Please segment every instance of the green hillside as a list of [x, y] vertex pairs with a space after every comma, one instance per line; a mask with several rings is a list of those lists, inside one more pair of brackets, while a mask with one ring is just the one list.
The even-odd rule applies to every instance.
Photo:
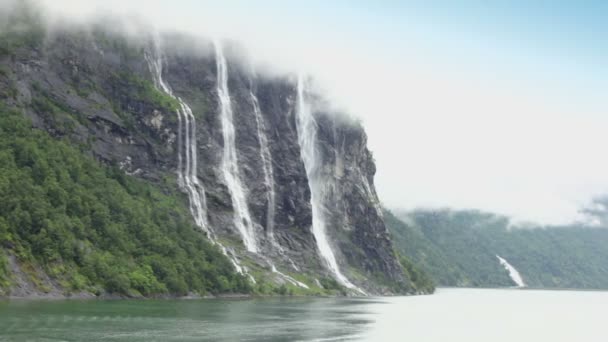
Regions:
[[519, 271], [527, 285], [533, 287], [604, 289], [608, 287], [608, 229], [574, 226], [518, 228], [511, 228], [509, 219], [502, 216], [473, 210], [457, 211], [447, 210], [421, 210], [399, 214], [401, 220], [389, 212], [385, 213], [387, 224], [393, 236], [397, 250], [428, 271], [440, 286], [462, 286], [487, 287], [514, 286], [507, 273], [500, 265], [496, 255], [503, 257]]
[[5, 293], [12, 281], [9, 274], [8, 255], [17, 258], [20, 267], [43, 292], [48, 285], [41, 283], [39, 268], [58, 281], [61, 286], [68, 291], [106, 292], [133, 295], [151, 295], [220, 292], [250, 292], [252, 287], [243, 277], [236, 274], [232, 265], [203, 235], [192, 223], [181, 194], [137, 180], [114, 167], [105, 167], [65, 141], [52, 138], [44, 131], [33, 129], [21, 113], [4, 108], [0, 110], [0, 221], [0, 283]]

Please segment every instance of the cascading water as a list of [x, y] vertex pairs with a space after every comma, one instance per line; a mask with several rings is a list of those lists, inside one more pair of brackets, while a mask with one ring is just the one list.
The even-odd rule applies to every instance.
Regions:
[[[164, 81], [162, 77], [163, 69], [163, 63], [160, 45], [156, 37], [155, 44], [155, 50], [153, 54], [145, 53], [145, 57], [147, 61], [151, 72], [154, 77], [154, 81], [156, 88], [178, 101], [180, 107], [176, 110], [178, 121], [178, 135], [177, 139], [178, 153], [178, 166], [177, 170], [178, 178], [178, 186], [187, 193], [189, 201], [189, 208], [197, 226], [208, 233], [208, 237], [212, 243], [216, 243], [207, 219], [207, 208], [205, 190], [203, 186], [198, 179], [197, 172], [198, 168], [197, 163], [196, 130], [196, 121], [191, 109], [182, 99], [173, 94], [172, 90]], [[218, 243], [223, 254], [228, 257], [238, 273], [244, 273], [243, 268], [238, 261], [235, 256], [229, 254], [226, 248]]]
[[275, 239], [274, 234], [275, 202], [276, 202], [275, 196], [274, 177], [272, 162], [272, 156], [270, 152], [268, 141], [266, 134], [266, 127], [263, 116], [262, 116], [257, 97], [254, 93], [253, 86], [253, 82], [251, 82], [251, 86], [250, 95], [256, 121], [257, 131], [260, 148], [260, 155], [262, 163], [264, 176], [264, 180], [267, 190], [267, 204], [266, 233], [267, 239], [275, 246], [281, 249]]
[[[282, 248], [275, 239], [274, 232], [274, 223], [276, 199], [274, 185], [274, 174], [272, 164], [272, 156], [270, 152], [268, 141], [266, 134], [266, 128], [257, 97], [254, 92], [253, 83], [251, 80], [250, 95], [256, 121], [258, 139], [260, 146], [260, 155], [263, 166], [264, 179], [267, 190], [267, 199], [268, 203], [267, 214], [266, 237], [275, 248], [277, 248], [280, 254], [284, 253]], [[272, 272], [277, 274], [292, 284], [303, 288], [310, 289], [307, 285], [277, 270], [276, 266], [269, 260], [267, 260], [271, 266]], [[300, 270], [291, 259], [287, 256], [287, 260], [296, 271]]]
[[223, 154], [221, 167], [226, 185], [230, 193], [232, 202], [234, 209], [234, 222], [243, 240], [244, 244], [248, 251], [256, 253], [258, 250], [254, 227], [247, 204], [245, 191], [240, 178], [240, 172], [238, 166], [232, 105], [228, 85], [228, 76], [227, 63], [223, 53], [222, 48], [219, 42], [215, 42], [216, 59], [217, 69], [217, 89], [220, 105], [220, 114], [222, 126], [223, 140]]
[[[266, 237], [274, 247], [278, 249], [280, 254], [284, 256], [294, 270], [298, 271], [300, 270], [292, 260], [284, 254], [284, 250], [277, 241], [274, 235], [274, 222], [276, 203], [276, 195], [274, 189], [274, 172], [272, 168], [272, 156], [268, 142], [268, 138], [266, 135], [266, 127], [258, 99], [253, 90], [253, 82], [252, 80], [250, 94], [257, 127], [258, 137], [260, 145], [260, 157], [262, 161], [262, 167], [264, 171], [264, 181], [267, 191], [268, 208], [266, 212]], [[302, 287], [308, 288], [309, 287], [280, 272], [272, 265], [273, 271], [284, 277], [293, 284]]]
[[364, 292], [351, 283], [340, 271], [337, 261], [329, 242], [325, 230], [325, 217], [323, 199], [325, 183], [320, 168], [319, 154], [317, 144], [317, 125], [306, 97], [306, 87], [304, 78], [301, 74], [298, 79], [297, 90], [297, 96], [296, 125], [301, 153], [301, 157], [305, 167], [308, 179], [311, 195], [312, 219], [312, 232], [316, 240], [320, 255], [336, 278], [341, 284], [348, 288], [356, 290], [363, 294]]
[[191, 109], [182, 99], [172, 93], [172, 91], [162, 78], [163, 64], [159, 46], [157, 43], [154, 57], [147, 54], [145, 55], [151, 71], [154, 76], [154, 80], [156, 87], [174, 99], [178, 101], [180, 108], [176, 109], [178, 120], [178, 136], [177, 140], [178, 152], [178, 166], [177, 170], [179, 187], [187, 193], [189, 200], [189, 207], [197, 225], [206, 232], [210, 233], [207, 217], [207, 208], [205, 191], [203, 185], [199, 182], [197, 174], [196, 122]]
[[305, 284], [277, 270], [275, 266], [272, 264], [271, 263], [271, 268], [273, 273], [275, 273], [279, 275], [287, 281], [294, 285], [307, 289], [309, 289], [309, 287]]
[[500, 263], [508, 272], [511, 279], [517, 286], [518, 287], [525, 287], [526, 285], [517, 269], [514, 267], [503, 258], [498, 255], [496, 255]]

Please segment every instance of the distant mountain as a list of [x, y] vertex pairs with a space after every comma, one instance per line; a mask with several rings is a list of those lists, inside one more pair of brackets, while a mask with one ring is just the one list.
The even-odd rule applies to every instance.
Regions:
[[402, 254], [408, 256], [412, 261], [428, 271], [439, 286], [503, 287], [517, 285], [496, 256], [503, 258], [519, 272], [526, 285], [530, 287], [598, 289], [608, 289], [608, 229], [587, 227], [583, 225], [559, 226], [544, 226], [521, 228], [510, 228], [510, 220], [503, 216], [472, 210], [446, 210], [426, 210], [385, 212], [385, 221], [393, 236], [396, 249]]

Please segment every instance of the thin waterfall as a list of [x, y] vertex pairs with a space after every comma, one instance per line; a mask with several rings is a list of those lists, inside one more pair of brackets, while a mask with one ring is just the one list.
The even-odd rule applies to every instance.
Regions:
[[178, 120], [178, 135], [177, 139], [178, 153], [178, 165], [177, 169], [178, 179], [178, 186], [187, 193], [189, 200], [189, 209], [197, 225], [206, 232], [210, 233], [207, 217], [207, 208], [205, 190], [202, 183], [199, 182], [197, 174], [196, 122], [191, 109], [182, 99], [174, 95], [172, 91], [162, 78], [163, 68], [163, 62], [160, 50], [159, 44], [156, 44], [155, 53], [151, 55], [147, 53], [145, 54], [150, 70], [154, 77], [154, 82], [157, 88], [174, 99], [180, 104], [176, 111]]
[[[228, 76], [227, 63], [219, 42], [215, 42], [218, 80], [217, 85], [217, 90], [220, 101], [220, 111], [222, 123], [224, 143], [222, 168], [235, 210], [234, 221], [243, 238], [246, 247], [250, 252], [258, 253], [255, 231], [247, 203], [245, 189], [241, 182], [236, 150], [235, 133], [231, 100], [228, 85]], [[260, 145], [265, 184], [268, 190], [268, 206], [267, 229], [268, 237], [274, 245], [278, 246], [274, 239], [274, 216], [275, 204], [274, 179], [271, 156], [265, 131], [265, 126], [257, 98], [251, 88], [250, 92], [257, 128], [257, 132]], [[308, 289], [307, 285], [279, 271], [270, 258], [263, 257], [271, 267], [272, 272], [277, 274], [293, 285]]]
[[[196, 127], [196, 120], [190, 107], [179, 97], [174, 95], [170, 87], [163, 79], [163, 64], [162, 53], [158, 38], [155, 38], [154, 51], [152, 54], [146, 51], [145, 56], [150, 70], [154, 78], [155, 87], [179, 102], [179, 107], [176, 111], [178, 122], [177, 146], [178, 152], [178, 165], [177, 169], [178, 179], [178, 185], [181, 190], [187, 193], [189, 201], [189, 208], [197, 226], [207, 233], [209, 238], [212, 243], [216, 243], [212, 230], [208, 223], [207, 214], [207, 207], [205, 191], [203, 184], [199, 182], [197, 174], [198, 167], [197, 162]], [[222, 245], [217, 243], [224, 255], [231, 261], [237, 272], [242, 274], [247, 271], [240, 264], [234, 255], [229, 254], [226, 248]], [[255, 284], [255, 280], [250, 276], [250, 277]]]
[[258, 251], [257, 242], [255, 236], [255, 231], [246, 200], [246, 194], [240, 178], [240, 173], [238, 165], [232, 104], [228, 86], [228, 76], [227, 63], [223, 53], [222, 48], [219, 42], [215, 42], [216, 59], [217, 69], [217, 89], [220, 105], [220, 114], [222, 126], [223, 142], [223, 154], [221, 167], [226, 185], [230, 193], [234, 211], [234, 222], [243, 240], [244, 244], [248, 251], [255, 253]]
[[306, 289], [309, 289], [309, 286], [279, 271], [278, 271], [274, 265], [275, 264], [271, 264], [271, 266], [272, 272], [277, 274], [282, 277], [287, 281], [292, 284]]
[[306, 86], [303, 75], [299, 75], [297, 89], [297, 96], [296, 125], [301, 153], [301, 157], [303, 161], [306, 171], [311, 194], [312, 220], [312, 232], [316, 241], [320, 255], [329, 269], [340, 283], [346, 287], [364, 293], [348, 280], [340, 271], [337, 261], [327, 237], [326, 232], [326, 221], [323, 202], [325, 183], [322, 175], [318, 148], [317, 143], [317, 124], [314, 118], [306, 96]]
[[508, 272], [511, 279], [517, 286], [518, 287], [525, 287], [526, 285], [517, 269], [513, 266], [506, 260], [498, 255], [496, 255], [500, 263]]
[[[278, 242], [274, 234], [274, 225], [276, 205], [276, 198], [272, 155], [270, 151], [268, 140], [266, 133], [266, 127], [264, 119], [261, 112], [258, 99], [254, 92], [253, 81], [250, 82], [250, 94], [256, 120], [258, 139], [260, 146], [260, 156], [262, 160], [265, 184], [267, 189], [267, 210], [266, 237], [274, 247], [278, 250], [280, 254], [286, 257], [291, 266], [294, 270], [299, 271], [299, 269], [291, 258], [284, 254], [284, 250]], [[272, 262], [270, 262], [273, 272], [278, 274], [293, 284], [301, 287], [308, 288], [306, 285], [278, 271]]]
[[[266, 124], [260, 108], [258, 99], [255, 92], [253, 79], [250, 79], [250, 95], [256, 124], [258, 140], [260, 147], [260, 156], [262, 163], [267, 199], [266, 232], [266, 238], [270, 241], [271, 245], [277, 249], [281, 255], [286, 256], [283, 249], [277, 241], [274, 235], [274, 226], [276, 199], [275, 191], [274, 174], [272, 163], [272, 155], [270, 151], [268, 140], [266, 133]], [[284, 279], [291, 284], [302, 288], [309, 289], [307, 285], [284, 273], [278, 270], [273, 262], [270, 258], [265, 257], [265, 259], [271, 267], [271, 271]], [[299, 272], [299, 268], [295, 264], [291, 258], [287, 257], [288, 261], [295, 270]], [[252, 75], [256, 74], [252, 69]]]
[[266, 228], [266, 238], [276, 247], [281, 249], [276, 240], [274, 234], [274, 226], [276, 199], [274, 177], [274, 173], [272, 163], [272, 156], [270, 152], [268, 140], [266, 133], [266, 126], [260, 109], [258, 100], [253, 89], [253, 80], [251, 83], [250, 95], [256, 121], [257, 133], [260, 149], [260, 157], [262, 162], [264, 177], [264, 181], [267, 191], [267, 205]]

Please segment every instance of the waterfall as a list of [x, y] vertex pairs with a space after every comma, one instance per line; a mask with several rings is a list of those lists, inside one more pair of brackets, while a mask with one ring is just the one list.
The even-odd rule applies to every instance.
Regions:
[[266, 134], [266, 126], [259, 105], [258, 99], [253, 90], [253, 82], [251, 82], [251, 86], [250, 95], [256, 121], [257, 132], [260, 149], [260, 156], [262, 163], [264, 176], [264, 180], [267, 191], [267, 205], [266, 228], [266, 236], [273, 245], [281, 249], [275, 239], [274, 234], [275, 203], [276, 201], [275, 197], [274, 176], [272, 162], [272, 156], [270, 152], [268, 141]]
[[[155, 38], [155, 50], [152, 55], [146, 51], [145, 56], [147, 62], [150, 70], [154, 78], [155, 87], [179, 102], [179, 107], [176, 111], [178, 122], [177, 146], [178, 152], [178, 165], [177, 169], [178, 179], [178, 185], [181, 190], [187, 193], [189, 201], [189, 208], [197, 226], [207, 233], [209, 238], [212, 243], [216, 243], [213, 233], [208, 223], [207, 214], [207, 208], [205, 190], [203, 184], [199, 182], [197, 174], [197, 167], [196, 120], [190, 107], [180, 98], [173, 94], [172, 90], [162, 78], [163, 68], [162, 52], [160, 46], [159, 39]], [[240, 264], [234, 255], [231, 255], [224, 246], [218, 243], [219, 247], [222, 252], [231, 262], [237, 272], [242, 274], [247, 271]]]
[[222, 51], [221, 45], [215, 41], [216, 60], [217, 68], [217, 89], [220, 105], [220, 114], [222, 126], [223, 142], [223, 154], [221, 166], [225, 182], [230, 194], [234, 210], [234, 222], [243, 240], [244, 244], [248, 251], [255, 253], [258, 251], [254, 228], [247, 204], [245, 190], [241, 182], [237, 158], [237, 154], [235, 136], [235, 129], [233, 119], [233, 113], [230, 94], [228, 88], [228, 76], [227, 63]]
[[305, 167], [308, 179], [311, 195], [312, 219], [312, 232], [315, 238], [320, 255], [325, 262], [327, 266], [341, 284], [348, 288], [364, 293], [354, 285], [341, 273], [335, 256], [329, 242], [326, 233], [324, 207], [323, 202], [325, 183], [320, 168], [319, 152], [317, 145], [317, 125], [312, 113], [310, 106], [306, 98], [306, 94], [304, 77], [301, 74], [298, 79], [297, 90], [297, 96], [296, 125], [301, 153], [301, 157]]
[[150, 70], [154, 77], [155, 86], [160, 90], [174, 99], [180, 104], [177, 110], [178, 126], [178, 135], [177, 139], [178, 153], [178, 165], [177, 169], [178, 179], [178, 186], [187, 193], [189, 201], [189, 208], [197, 226], [198, 226], [206, 232], [210, 233], [207, 217], [207, 208], [205, 190], [203, 186], [198, 179], [197, 170], [196, 122], [190, 107], [180, 98], [174, 95], [172, 91], [162, 78], [163, 68], [163, 61], [161, 55], [159, 44], [156, 44], [156, 52], [152, 55], [146, 53], [146, 57]]
[[517, 286], [518, 287], [525, 287], [526, 285], [523, 280], [520, 274], [515, 267], [514, 267], [503, 258], [498, 255], [495, 256], [499, 259], [500, 264], [507, 270], [511, 279]]
[[[294, 270], [299, 271], [299, 269], [295, 264], [292, 259], [285, 255], [283, 249], [277, 241], [274, 235], [274, 224], [276, 201], [274, 174], [272, 163], [272, 155], [270, 151], [268, 140], [266, 133], [266, 125], [260, 109], [258, 98], [255, 94], [253, 79], [250, 82], [250, 95], [256, 123], [258, 140], [260, 147], [260, 157], [262, 162], [264, 177], [264, 181], [267, 191], [267, 202], [266, 237], [270, 242], [289, 263]], [[304, 288], [309, 289], [307, 285], [277, 270], [273, 262], [269, 259], [267, 260], [271, 267], [273, 273], [276, 273], [294, 285]], [[252, 69], [252, 74], [256, 73]]]

